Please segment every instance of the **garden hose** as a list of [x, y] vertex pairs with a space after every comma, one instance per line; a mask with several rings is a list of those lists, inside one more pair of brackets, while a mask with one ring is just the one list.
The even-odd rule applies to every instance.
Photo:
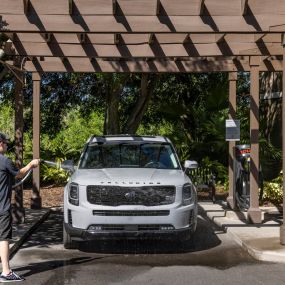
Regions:
[[[12, 189], [14, 189], [19, 186], [23, 184], [29, 177], [33, 171], [33, 169], [30, 169], [22, 179], [15, 183], [12, 187]], [[54, 167], [59, 170], [59, 169], [63, 169], [61, 167], [61, 163], [59, 162], [55, 162], [44, 160], [43, 161], [41, 158], [40, 163], [44, 163], [52, 167]]]

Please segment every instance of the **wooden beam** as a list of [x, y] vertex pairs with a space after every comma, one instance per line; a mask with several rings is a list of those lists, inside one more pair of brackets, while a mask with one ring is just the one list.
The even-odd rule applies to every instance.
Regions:
[[[235, 148], [236, 142], [234, 141], [229, 141], [228, 150], [228, 158], [229, 156], [228, 165], [229, 187], [229, 194], [227, 198], [227, 201], [232, 210], [235, 208], [235, 184], [234, 169], [235, 151], [234, 146]], [[229, 72], [228, 78], [229, 84], [229, 119], [231, 119], [235, 120], [236, 119], [237, 99], [236, 101], [237, 85], [237, 72]]]
[[[243, 58], [207, 58], [207, 60], [203, 60], [202, 58], [182, 59], [182, 58], [176, 61], [165, 59], [160, 60], [156, 59], [151, 60], [151, 61], [143, 59], [122, 60], [106, 60], [95, 58], [90, 59], [84, 58], [68, 58], [69, 65], [63, 63], [60, 58], [45, 58], [45, 61], [39, 61], [39, 59], [31, 61], [27, 61], [25, 65], [25, 71], [32, 72], [40, 70], [42, 72], [155, 72], [159, 73], [180, 72], [225, 72], [246, 71], [250, 71], [250, 66], [248, 58], [241, 59]], [[260, 62], [259, 71], [282, 71], [283, 67], [282, 60], [275, 60], [268, 62], [264, 61]]]
[[[24, 56], [69, 57], [122, 57], [126, 58], [147, 57], [180, 57], [225, 56], [237, 56], [241, 55], [246, 56], [282, 56], [282, 47], [280, 43], [275, 45], [263, 43], [261, 47], [254, 43], [232, 43], [226, 42], [228, 48], [222, 49], [217, 43], [195, 44], [187, 39], [184, 44], [167, 44], [159, 43], [159, 48], [153, 49], [151, 46], [157, 41], [154, 33], [151, 33], [147, 43], [135, 44], [126, 44], [122, 41], [120, 41], [119, 32], [114, 38], [114, 42], [111, 44], [91, 44], [87, 43], [79, 44], [59, 44], [54, 40], [50, 43], [13, 42], [17, 55]], [[118, 42], [122, 45], [122, 49], [120, 51], [117, 46]], [[7, 55], [14, 55], [10, 53]]]
[[[9, 32], [28, 33], [36, 32], [71, 33], [85, 32], [84, 26], [77, 23], [84, 23], [88, 28], [90, 33], [101, 33], [105, 34], [122, 33], [186, 33], [201, 34], [217, 33], [217, 29], [221, 33], [238, 33], [242, 34], [263, 33], [279, 33], [284, 32], [285, 22], [285, 15], [255, 15], [257, 16], [249, 15], [246, 20], [241, 16], [216, 16], [213, 18], [209, 16], [204, 16], [202, 21], [200, 16], [171, 16], [171, 22], [168, 16], [131, 16], [95, 15], [88, 15], [84, 16], [75, 14], [72, 18], [68, 15], [56, 16], [58, 15], [43, 15], [33, 18], [33, 22], [29, 21], [25, 15], [7, 15], [3, 16], [3, 20], [9, 23]], [[208, 25], [209, 21], [214, 21], [215, 27]], [[253, 25], [254, 22], [258, 24]]]
[[30, 0], [23, 0], [24, 14], [27, 15], [28, 15], [30, 6]]
[[[40, 73], [36, 72], [32, 73], [33, 87], [33, 159], [39, 159], [40, 157], [40, 107], [41, 85], [41, 77]], [[38, 166], [37, 168], [33, 170], [33, 183], [31, 203], [31, 208], [36, 209], [42, 208], [41, 207], [42, 203], [40, 195], [40, 170]]]
[[250, 223], [256, 224], [260, 224], [262, 220], [261, 213], [259, 206], [258, 191], [259, 193], [259, 171], [260, 167], [259, 160], [259, 100], [260, 102], [259, 94], [260, 96], [259, 72], [260, 58], [256, 57], [251, 57], [250, 60], [250, 142], [251, 146], [250, 161], [250, 206], [248, 210], [248, 219]]
[[242, 15], [245, 16], [247, 15], [249, 9], [248, 0], [241, 0], [241, 7]]
[[284, 33], [283, 36], [283, 58], [282, 87], [282, 131], [281, 129], [282, 135], [282, 159], [283, 163], [282, 167], [283, 173], [283, 223], [280, 228], [280, 243], [281, 245], [285, 245], [285, 225], [284, 220], [285, 222], [285, 135], [284, 137], [285, 131], [285, 50]]

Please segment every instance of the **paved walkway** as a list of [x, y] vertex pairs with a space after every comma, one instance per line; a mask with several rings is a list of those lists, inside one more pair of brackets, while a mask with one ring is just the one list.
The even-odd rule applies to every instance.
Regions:
[[[279, 230], [280, 226], [282, 223], [282, 215], [278, 212], [276, 208], [262, 208], [262, 210], [264, 221], [262, 224], [257, 226], [246, 223], [246, 213], [236, 212], [229, 209], [225, 202], [219, 201], [215, 204], [209, 201], [210, 202], [199, 202], [200, 209], [216, 224], [229, 234], [256, 259], [263, 261], [280, 262], [285, 262], [285, 246], [280, 245]], [[51, 210], [49, 209], [36, 210], [26, 209], [26, 223], [18, 225], [13, 225], [13, 240], [11, 244], [11, 256], [13, 256], [27, 238], [48, 216]]]
[[10, 256], [13, 257], [13, 256], [25, 241], [49, 215], [51, 210], [49, 209], [43, 209], [37, 210], [29, 209], [25, 209], [25, 223], [21, 224], [13, 224], [13, 238], [11, 242], [10, 243]]
[[262, 212], [263, 222], [261, 225], [257, 225], [247, 224], [246, 220], [247, 216], [246, 213], [233, 211], [228, 208], [226, 202], [219, 201], [215, 205], [211, 202], [204, 202], [198, 203], [207, 216], [211, 220], [229, 234], [242, 246], [256, 259], [263, 261], [278, 262], [285, 262], [285, 246], [280, 245], [280, 226], [283, 222], [282, 215], [276, 208], [261, 208]]

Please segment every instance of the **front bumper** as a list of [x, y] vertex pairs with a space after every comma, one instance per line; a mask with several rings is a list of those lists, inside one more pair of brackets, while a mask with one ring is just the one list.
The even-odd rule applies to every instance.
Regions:
[[186, 228], [169, 230], [161, 231], [163, 230], [155, 231], [92, 231], [92, 232], [78, 228], [72, 227], [70, 224], [64, 223], [65, 231], [70, 235], [73, 240], [82, 241], [98, 240], [115, 239], [150, 239], [173, 240], [186, 240], [191, 237], [192, 229], [192, 225]]

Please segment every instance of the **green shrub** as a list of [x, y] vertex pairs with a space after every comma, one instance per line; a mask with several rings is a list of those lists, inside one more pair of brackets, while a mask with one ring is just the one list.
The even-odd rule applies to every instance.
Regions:
[[14, 136], [14, 110], [12, 107], [12, 106], [2, 103], [0, 103], [0, 131], [4, 133], [10, 137], [12, 140]]
[[[41, 167], [41, 177], [44, 182], [55, 183], [53, 184], [59, 185], [67, 182], [69, 175], [69, 173], [68, 172], [61, 169], [59, 169], [55, 167], [51, 167], [45, 164], [42, 164]], [[55, 162], [59, 164], [60, 163], [64, 161], [66, 159], [57, 159], [59, 158], [55, 159]]]
[[[72, 110], [68, 112], [64, 118], [64, 127], [52, 140], [48, 134], [43, 134], [41, 137], [41, 158], [52, 161], [61, 162], [67, 159], [71, 159], [76, 163], [79, 159], [80, 154], [88, 138], [92, 135], [101, 135], [103, 131], [103, 126], [104, 118], [99, 113], [93, 112], [87, 116], [82, 115], [79, 110]], [[44, 182], [52, 182], [56, 184], [61, 184], [67, 181], [68, 174], [64, 171], [49, 166], [43, 165], [41, 169], [41, 175]]]
[[269, 182], [264, 182], [263, 193], [263, 200], [266, 200], [271, 202], [274, 204], [281, 204], [283, 200], [283, 177], [281, 173], [278, 177]]

